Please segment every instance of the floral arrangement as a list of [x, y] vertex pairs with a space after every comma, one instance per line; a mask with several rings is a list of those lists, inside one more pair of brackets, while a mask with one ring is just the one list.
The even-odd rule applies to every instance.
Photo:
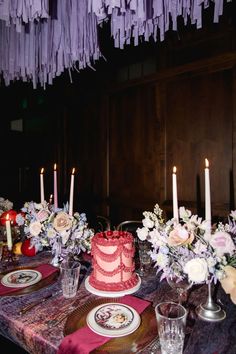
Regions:
[[[228, 222], [224, 224], [221, 222], [212, 229], [209, 235], [207, 222], [196, 215], [192, 215], [191, 211], [183, 207], [179, 208], [180, 222], [176, 224], [174, 218], [165, 222], [162, 216], [163, 212], [157, 203], [154, 208], [154, 212], [147, 211], [143, 212], [144, 218], [142, 221], [143, 227], [137, 229], [137, 234], [140, 240], [148, 240], [151, 244], [151, 248], [150, 255], [157, 268], [157, 273], [162, 271], [161, 280], [169, 277], [174, 276], [181, 280], [187, 278], [190, 283], [197, 284], [221, 281], [223, 287], [227, 287], [226, 292], [234, 288], [234, 294], [232, 299], [236, 304], [236, 211], [232, 211], [228, 218]], [[231, 280], [227, 279], [228, 274], [235, 276]]]
[[81, 251], [85, 251], [90, 252], [91, 243], [91, 239], [94, 234], [94, 231], [88, 227], [87, 219], [85, 214], [76, 212], [72, 216], [68, 214], [68, 203], [61, 209], [54, 210], [54, 206], [45, 201], [42, 203], [36, 203], [32, 201], [25, 203], [23, 208], [21, 209], [22, 213], [17, 214], [16, 219], [17, 224], [24, 227], [24, 233], [31, 241], [31, 245], [35, 247], [37, 250], [41, 250], [45, 247], [50, 247], [54, 257], [52, 262], [56, 264], [68, 256], [77, 257]]
[[4, 212], [10, 210], [13, 208], [13, 204], [10, 200], [6, 199], [5, 199], [2, 197], [0, 197], [0, 217], [3, 213]]

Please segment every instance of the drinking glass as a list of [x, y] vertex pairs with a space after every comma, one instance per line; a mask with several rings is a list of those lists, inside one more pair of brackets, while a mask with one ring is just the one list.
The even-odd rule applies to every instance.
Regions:
[[151, 246], [149, 242], [148, 241], [144, 241], [138, 240], [138, 250], [140, 267], [138, 272], [140, 276], [145, 276], [143, 275], [147, 274], [151, 267], [151, 258], [149, 252], [151, 250]]
[[167, 277], [167, 281], [171, 288], [175, 290], [177, 293], [178, 299], [178, 303], [183, 304], [184, 304], [187, 302], [188, 296], [188, 291], [192, 286], [192, 282], [189, 282], [187, 278], [181, 279], [174, 275], [170, 275]]
[[77, 292], [79, 280], [80, 271], [81, 265], [78, 261], [69, 260], [65, 260], [61, 263], [60, 267], [61, 277], [62, 292], [64, 297], [67, 298], [71, 298], [75, 297]]
[[157, 322], [158, 331], [161, 348], [161, 354], [182, 354], [184, 345], [185, 333], [186, 320], [187, 316], [187, 311], [182, 305], [172, 302], [162, 302], [155, 306], [155, 311]]

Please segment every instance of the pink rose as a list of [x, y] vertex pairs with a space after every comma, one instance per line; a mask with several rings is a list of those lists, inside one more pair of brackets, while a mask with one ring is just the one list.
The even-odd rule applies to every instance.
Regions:
[[226, 232], [222, 231], [219, 231], [217, 232], [211, 236], [209, 241], [212, 247], [214, 248], [217, 255], [217, 256], [221, 257], [225, 254], [227, 253], [231, 255], [232, 255], [235, 250], [235, 246], [233, 241], [230, 235]]
[[47, 219], [49, 215], [47, 211], [45, 210], [40, 210], [37, 214], [36, 216], [38, 220], [42, 222], [46, 220]]
[[192, 243], [194, 239], [194, 235], [193, 234], [188, 232], [184, 226], [178, 225], [170, 232], [168, 239], [168, 245], [171, 246], [178, 246], [190, 244]]

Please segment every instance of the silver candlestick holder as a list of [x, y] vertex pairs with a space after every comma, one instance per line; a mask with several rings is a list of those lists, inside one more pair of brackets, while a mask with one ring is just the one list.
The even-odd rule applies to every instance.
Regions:
[[197, 308], [196, 311], [200, 319], [210, 322], [216, 322], [224, 320], [226, 316], [226, 312], [221, 308], [221, 306], [215, 303], [212, 298], [211, 285], [210, 281], [208, 284], [208, 295], [207, 300], [204, 304], [200, 304]]

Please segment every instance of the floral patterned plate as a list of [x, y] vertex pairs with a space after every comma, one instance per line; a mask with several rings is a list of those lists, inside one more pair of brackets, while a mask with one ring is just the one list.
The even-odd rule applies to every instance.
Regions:
[[91, 310], [88, 314], [86, 320], [87, 324], [94, 332], [104, 336], [114, 337], [118, 337], [125, 336], [135, 331], [139, 327], [141, 320], [139, 315], [137, 311], [130, 306], [119, 303], [106, 303], [108, 304], [98, 306]]
[[42, 277], [41, 273], [35, 270], [31, 269], [25, 269], [23, 270], [18, 270], [8, 273], [2, 277], [1, 282], [4, 286], [17, 288], [21, 288], [23, 287], [32, 285], [40, 281]]

